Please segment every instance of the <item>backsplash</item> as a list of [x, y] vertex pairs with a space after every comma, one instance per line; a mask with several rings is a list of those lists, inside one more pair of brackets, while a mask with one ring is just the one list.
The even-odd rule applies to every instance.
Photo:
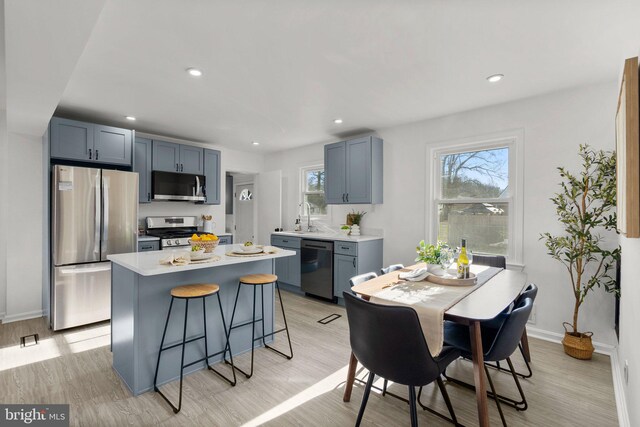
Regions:
[[225, 220], [224, 205], [199, 205], [194, 203], [182, 202], [153, 202], [146, 204], [140, 204], [138, 214], [138, 223], [144, 225], [145, 218], [149, 216], [197, 216], [199, 223], [199, 229], [202, 229], [202, 215], [212, 215], [215, 224], [214, 233], [225, 233]]

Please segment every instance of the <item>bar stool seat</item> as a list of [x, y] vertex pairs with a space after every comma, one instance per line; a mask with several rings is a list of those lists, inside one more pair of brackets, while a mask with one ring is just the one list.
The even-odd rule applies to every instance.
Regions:
[[[173, 287], [170, 292], [171, 299], [158, 355], [154, 379], [154, 389], [171, 407], [174, 413], [178, 413], [181, 409], [182, 399], [182, 388], [184, 369], [204, 361], [209, 369], [225, 380], [232, 386], [236, 386], [236, 378], [229, 338], [230, 330], [227, 329], [219, 293], [220, 287], [216, 284], [192, 284]], [[181, 346], [181, 362], [178, 406], [175, 406], [159, 388], [157, 382], [162, 353]], [[208, 349], [206, 303], [206, 298], [216, 294], [226, 342], [223, 350], [210, 354]], [[182, 341], [165, 347], [165, 338], [175, 298], [185, 300], [183, 332]], [[195, 299], [202, 299], [203, 325], [203, 334], [187, 340], [187, 322], [189, 311], [189, 302]], [[185, 364], [185, 345], [200, 340], [204, 340], [204, 356]], [[231, 364], [232, 379], [213, 368], [209, 363], [209, 359], [222, 354], [225, 362]], [[226, 359], [227, 350], [230, 355], [230, 363]]]
[[262, 285], [274, 283], [278, 280], [278, 276], [271, 274], [250, 274], [252, 275], [247, 275], [240, 277], [239, 281], [243, 284], [254, 285]]
[[219, 292], [219, 286], [216, 284], [195, 284], [193, 285], [185, 285], [174, 287], [171, 291], [171, 296], [178, 298], [197, 298], [212, 295]]
[[[249, 378], [253, 375], [255, 342], [262, 340], [263, 346], [284, 357], [290, 360], [294, 356], [282, 299], [280, 292], [277, 275], [271, 274], [250, 274], [240, 277], [229, 328], [229, 337], [232, 330], [251, 325], [252, 329], [251, 348], [251, 360], [250, 371], [247, 372], [234, 365], [233, 369], [240, 372]], [[275, 331], [275, 320], [273, 325], [274, 331], [270, 333], [266, 333], [265, 328], [264, 314], [265, 310], [264, 295], [264, 286], [273, 284], [278, 295], [282, 312], [284, 324], [284, 328]], [[253, 289], [253, 303], [252, 318], [239, 324], [234, 324], [235, 314], [242, 285], [250, 285]], [[272, 337], [281, 332], [286, 332], [289, 349], [289, 355], [270, 346], [266, 343], [265, 338]], [[258, 287], [261, 291], [261, 309], [260, 318], [256, 318], [257, 292]], [[259, 321], [262, 327], [262, 335], [256, 338], [255, 327]], [[224, 356], [226, 362], [226, 350]]]

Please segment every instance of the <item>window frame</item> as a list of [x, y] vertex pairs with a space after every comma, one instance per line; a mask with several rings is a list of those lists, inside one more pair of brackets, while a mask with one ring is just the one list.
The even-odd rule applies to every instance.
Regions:
[[[445, 203], [449, 204], [488, 203], [507, 203], [509, 207], [508, 229], [509, 241], [506, 257], [508, 266], [516, 268], [523, 268], [523, 188], [524, 131], [520, 129], [481, 136], [445, 141], [431, 145], [427, 152], [427, 164], [431, 170], [427, 175], [427, 205], [426, 226], [429, 242], [436, 242], [438, 235], [438, 205]], [[507, 197], [499, 198], [481, 198], [443, 199], [441, 192], [441, 170], [439, 162], [440, 156], [448, 154], [487, 150], [505, 147], [509, 149], [508, 168], [509, 173]]]
[[[304, 203], [305, 195], [310, 194], [324, 194], [326, 199], [326, 191], [306, 191], [306, 174], [311, 171], [317, 171], [321, 170], [325, 172], [324, 163], [305, 166], [300, 168], [300, 177], [299, 206]], [[330, 218], [330, 205], [327, 205], [326, 215], [311, 215], [311, 220], [326, 220]], [[301, 218], [307, 218], [306, 212], [306, 208], [303, 206], [299, 213]], [[326, 175], [325, 177], [325, 186], [326, 184]]]

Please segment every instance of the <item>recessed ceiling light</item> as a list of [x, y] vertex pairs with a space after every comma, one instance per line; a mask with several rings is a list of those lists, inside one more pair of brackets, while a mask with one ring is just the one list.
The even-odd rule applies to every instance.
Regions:
[[257, 141], [253, 141], [252, 144], [252, 145], [257, 146], [261, 144]]
[[125, 118], [130, 121], [135, 121], [136, 119], [136, 117], [132, 116], [126, 116]]
[[333, 120], [334, 124], [342, 124], [343, 122], [343, 120], [339, 118], [337, 118]]
[[186, 71], [192, 76], [196, 77], [200, 77], [203, 74], [201, 70], [194, 68], [188, 68]]
[[502, 80], [504, 76], [503, 74], [495, 74], [486, 78], [489, 82], [494, 83], [496, 83]]

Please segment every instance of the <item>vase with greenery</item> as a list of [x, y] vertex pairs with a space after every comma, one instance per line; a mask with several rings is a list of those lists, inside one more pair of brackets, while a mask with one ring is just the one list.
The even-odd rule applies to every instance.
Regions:
[[[558, 218], [564, 233], [555, 235], [548, 232], [541, 234], [540, 239], [544, 240], [547, 252], [552, 258], [562, 263], [568, 272], [573, 298], [573, 318], [570, 324], [571, 330], [566, 330], [564, 343], [566, 352], [575, 357], [589, 359], [593, 350], [591, 343], [591, 333], [580, 332], [578, 322], [580, 308], [588, 294], [596, 287], [602, 287], [608, 292], [616, 292], [615, 279], [612, 275], [614, 264], [620, 257], [620, 246], [610, 249], [604, 240], [603, 233], [616, 232], [616, 153], [592, 149], [587, 145], [580, 145], [581, 170], [576, 173], [571, 172], [564, 167], [557, 167], [561, 178], [560, 186], [561, 190], [550, 199], [555, 206]], [[577, 353], [566, 345], [577, 340], [587, 340], [591, 350]]]
[[366, 213], [366, 211], [358, 211], [352, 210], [352, 212], [347, 215], [347, 225], [356, 225], [360, 226], [360, 223], [362, 219]]
[[447, 267], [451, 264], [453, 257], [453, 252], [448, 245], [440, 241], [438, 241], [436, 245], [426, 244], [424, 240], [421, 240], [416, 248], [417, 256], [415, 260], [417, 262], [426, 262], [428, 271], [438, 275], [444, 274]]

